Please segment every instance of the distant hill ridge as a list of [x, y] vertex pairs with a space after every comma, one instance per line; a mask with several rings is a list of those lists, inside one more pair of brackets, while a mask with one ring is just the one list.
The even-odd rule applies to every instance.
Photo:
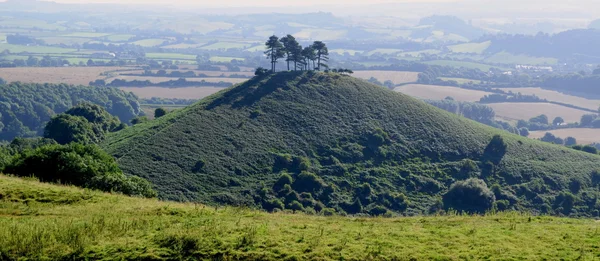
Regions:
[[[116, 157], [124, 172], [149, 179], [155, 186], [161, 197], [166, 199], [210, 203], [257, 206], [268, 210], [281, 209], [303, 210], [308, 212], [328, 210], [353, 214], [364, 213], [376, 215], [391, 212], [406, 214], [431, 213], [448, 206], [446, 192], [456, 183], [455, 189], [471, 186], [481, 190], [496, 209], [518, 209], [544, 213], [588, 216], [597, 215], [599, 157], [558, 146], [551, 145], [506, 133], [448, 113], [415, 99], [348, 76], [332, 73], [306, 72], [283, 72], [253, 78], [246, 82], [227, 89], [184, 109], [147, 123], [141, 124], [110, 135], [102, 146]], [[459, 202], [457, 206], [479, 203]], [[495, 134], [502, 136], [491, 142]]]

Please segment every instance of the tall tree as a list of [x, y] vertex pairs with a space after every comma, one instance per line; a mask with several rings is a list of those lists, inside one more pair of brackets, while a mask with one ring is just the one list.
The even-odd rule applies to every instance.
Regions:
[[316, 55], [315, 51], [312, 46], [308, 46], [303, 49], [301, 53], [304, 60], [305, 70], [309, 70], [311, 61], [313, 61], [313, 70], [314, 68], [314, 60], [316, 60]]
[[300, 47], [299, 43], [297, 41], [293, 36], [288, 34], [287, 36], [283, 37], [282, 37], [280, 41], [282, 42], [284, 50], [286, 54], [287, 68], [289, 72], [290, 68], [290, 63], [291, 61], [295, 63], [296, 65], [297, 61], [293, 59], [296, 57], [294, 56]]
[[328, 49], [325, 43], [324, 43], [320, 41], [315, 41], [312, 46], [316, 52], [317, 62], [317, 67], [316, 69], [320, 71], [321, 67], [322, 66], [326, 68], [328, 66], [324, 63], [327, 62], [329, 58], [328, 55]]
[[294, 70], [299, 70], [297, 69], [303, 70], [304, 66], [304, 58], [302, 53], [303, 49], [302, 46], [298, 45], [299, 46], [296, 46], [294, 50], [292, 50], [291, 56], [292, 54], [291, 60], [293, 61], [294, 65]]
[[277, 61], [281, 58], [283, 58], [284, 53], [283, 50], [283, 46], [278, 37], [274, 35], [269, 38], [269, 40], [265, 43], [267, 50], [265, 53], [266, 54], [268, 59], [270, 59], [271, 63], [271, 71], [275, 73]]

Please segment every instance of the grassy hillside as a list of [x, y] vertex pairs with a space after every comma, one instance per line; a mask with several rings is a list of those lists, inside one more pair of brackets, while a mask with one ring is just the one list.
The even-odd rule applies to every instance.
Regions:
[[569, 260], [591, 260], [599, 258], [600, 235], [598, 231], [598, 223], [593, 220], [530, 216], [512, 213], [507, 213], [484, 216], [449, 216], [393, 218], [356, 218], [333, 216], [328, 217], [283, 213], [272, 214], [240, 208], [218, 208], [124, 197], [68, 187], [44, 184], [0, 175], [0, 260], [394, 260], [463, 260], [467, 259], [530, 260], [556, 259]]
[[[116, 157], [124, 172], [144, 177], [154, 183], [162, 198], [176, 200], [195, 200], [206, 203], [258, 206], [268, 210], [285, 208], [309, 211], [331, 211], [379, 215], [391, 211], [404, 214], [434, 213], [443, 208], [441, 198], [455, 182], [473, 178], [483, 179], [493, 192], [498, 209], [532, 210], [544, 213], [575, 215], [597, 215], [598, 181], [599, 157], [505, 133], [437, 109], [413, 98], [346, 76], [335, 74], [290, 72], [259, 77], [211, 96], [194, 105], [151, 122], [135, 126], [108, 137], [103, 147]], [[507, 148], [505, 152], [489, 144], [494, 134], [501, 134]]]

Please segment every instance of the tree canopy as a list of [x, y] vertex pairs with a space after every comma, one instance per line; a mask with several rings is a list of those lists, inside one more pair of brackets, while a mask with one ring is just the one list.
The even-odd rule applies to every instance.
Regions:
[[265, 43], [266, 49], [265, 53], [271, 62], [271, 72], [276, 72], [276, 65], [279, 59], [286, 58], [287, 66], [287, 71], [291, 70], [290, 63], [293, 63], [293, 70], [310, 70], [312, 63], [312, 68], [315, 70], [321, 70], [321, 68], [328, 68], [327, 63], [329, 56], [328, 48], [324, 42], [320, 41], [316, 41], [311, 45], [304, 47], [300, 45], [294, 36], [288, 34], [280, 39], [280, 38], [274, 35]]
[[97, 105], [86, 103], [82, 103], [70, 109], [64, 113], [52, 118], [45, 127], [43, 137], [56, 140], [59, 144], [67, 144], [73, 142], [83, 143], [84, 144], [97, 143], [103, 140], [106, 133], [122, 129], [126, 126], [119, 121], [119, 119], [111, 115], [103, 108]]

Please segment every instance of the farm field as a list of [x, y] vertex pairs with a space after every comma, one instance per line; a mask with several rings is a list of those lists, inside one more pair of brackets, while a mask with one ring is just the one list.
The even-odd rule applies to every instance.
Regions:
[[530, 95], [535, 95], [541, 98], [545, 99], [549, 101], [554, 101], [569, 104], [593, 110], [597, 110], [600, 106], [600, 100], [587, 99], [582, 97], [575, 96], [566, 94], [551, 90], [546, 90], [541, 88], [535, 87], [529, 87], [525, 88], [502, 88], [501, 90], [507, 91], [511, 91], [515, 93], [519, 93]]
[[122, 70], [130, 70], [136, 68], [128, 67], [24, 67], [20, 68], [0, 68], [0, 77], [9, 82], [19, 81], [29, 83], [64, 83], [78, 85], [88, 85], [89, 82], [94, 80], [107, 78], [107, 76], [102, 74], [116, 74], [115, 71]]
[[141, 40], [133, 42], [132, 44], [141, 45], [139, 46], [148, 47], [152, 47], [161, 45], [168, 40], [162, 39], [144, 39], [146, 40]]
[[196, 59], [196, 55], [185, 54], [171, 53], [147, 53], [145, 58], [154, 59], [164, 59], [183, 60], [188, 60], [195, 61]]
[[495, 54], [490, 57], [486, 58], [484, 61], [488, 63], [501, 64], [514, 64], [537, 65], [554, 65], [558, 63], [558, 59], [554, 58], [536, 57], [529, 56], [525, 55], [516, 55], [509, 53], [505, 52], [501, 52]]
[[451, 97], [458, 101], [467, 101], [472, 102], [479, 101], [481, 97], [491, 94], [491, 93], [483, 91], [463, 89], [462, 88], [445, 86], [428, 85], [416, 84], [410, 84], [395, 88], [394, 91], [399, 92], [415, 97], [423, 99], [440, 100], [444, 99], [447, 97]]
[[423, 63], [431, 65], [450, 66], [455, 67], [462, 67], [470, 69], [478, 69], [484, 71], [489, 71], [491, 67], [492, 68], [498, 68], [500, 67], [480, 63], [468, 62], [461, 61], [445, 60], [436, 60], [432, 61], [428, 61], [424, 62]]
[[420, 74], [416, 72], [396, 71], [354, 71], [353, 76], [359, 78], [366, 79], [370, 79], [372, 76], [382, 82], [389, 80], [395, 84], [399, 84], [416, 82], [418, 79], [418, 74]]
[[212, 44], [201, 47], [199, 48], [202, 50], [217, 50], [236, 49], [246, 49], [255, 46], [256, 44], [249, 43], [231, 42], [219, 42]]
[[463, 78], [459, 78], [443, 77], [439, 77], [439, 79], [446, 81], [455, 81], [459, 83], [460, 84], [467, 84], [471, 82], [475, 84], [479, 84], [483, 81], [479, 80], [476, 80]]
[[[120, 76], [115, 77], [117, 78], [129, 81], [135, 80], [144, 81], [148, 80], [153, 83], [157, 83], [176, 80], [179, 78], [171, 77], [163, 77], [141, 76]], [[234, 84], [240, 83], [249, 80], [244, 78], [186, 78], [184, 77], [187, 81], [192, 82], [200, 82], [202, 81], [216, 83], [221, 82], [228, 82]]]
[[225, 89], [226, 88], [208, 87], [197, 87], [175, 88], [146, 87], [120, 87], [119, 89], [127, 92], [131, 92], [141, 98], [150, 98], [154, 97], [165, 98], [192, 99], [201, 99], [217, 92]]
[[487, 42], [477, 43], [468, 43], [449, 46], [448, 47], [452, 52], [457, 53], [472, 53], [481, 54], [491, 45], [491, 41], [485, 41]]
[[482, 216], [452, 215], [382, 218], [348, 217], [262, 212], [245, 208], [225, 207], [217, 208], [198, 204], [169, 202], [128, 197], [69, 187], [46, 184], [12, 177], [0, 176], [0, 220], [0, 244], [0, 250], [9, 260], [23, 258], [34, 260], [100, 259], [105, 260], [195, 260], [198, 256], [212, 260], [440, 260], [596, 260], [598, 256], [598, 222], [591, 219], [576, 219], [531, 215], [508, 212]]
[[63, 48], [58, 47], [40, 46], [33, 46], [17, 45], [5, 43], [0, 43], [0, 51], [8, 50], [9, 52], [17, 54], [24, 52], [38, 54], [57, 54], [68, 53], [77, 51], [77, 49]]
[[567, 129], [563, 129], [544, 131], [531, 131], [529, 137], [536, 139], [542, 138], [545, 134], [545, 133], [549, 132], [553, 134], [558, 137], [563, 138], [572, 137], [576, 138], [578, 144], [585, 144], [600, 143], [600, 129], [584, 128], [571, 128]]
[[581, 116], [590, 113], [585, 111], [549, 103], [507, 103], [501, 103], [485, 104], [494, 109], [498, 117], [508, 120], [528, 120], [539, 115], [544, 114], [548, 117], [549, 121], [551, 121], [556, 117], [561, 117], [568, 123], [580, 122]]
[[215, 62], [224, 62], [228, 63], [232, 61], [233, 60], [244, 61], [245, 59], [246, 58], [234, 57], [230, 57], [216, 56], [212, 56], [214, 57], [210, 57], [210, 61]]

